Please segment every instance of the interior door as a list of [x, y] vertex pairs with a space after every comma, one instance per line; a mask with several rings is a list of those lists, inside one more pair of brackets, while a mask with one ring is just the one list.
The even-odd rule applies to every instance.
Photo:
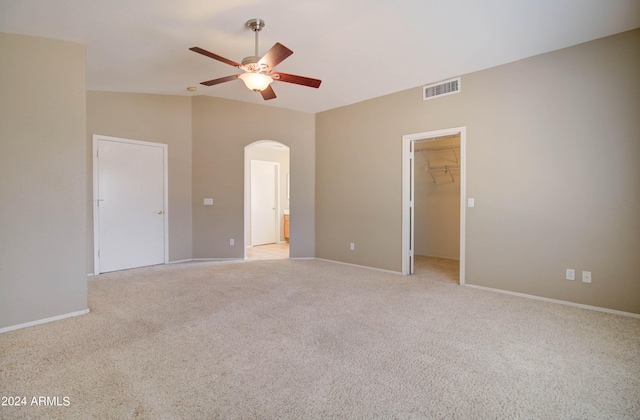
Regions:
[[253, 246], [277, 242], [277, 174], [278, 164], [274, 162], [251, 160], [251, 240]]
[[166, 146], [139, 142], [132, 143], [121, 141], [99, 139], [96, 145], [97, 179], [98, 251], [96, 272], [107, 272], [131, 268], [165, 263], [165, 169], [165, 160]]

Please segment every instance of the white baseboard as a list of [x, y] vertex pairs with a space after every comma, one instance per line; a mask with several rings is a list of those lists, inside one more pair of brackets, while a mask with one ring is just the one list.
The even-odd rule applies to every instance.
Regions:
[[360, 268], [377, 271], [394, 274], [397, 274], [402, 275], [402, 273], [398, 271], [395, 271], [383, 269], [372, 267], [360, 265], [349, 263], [339, 261], [320, 258], [315, 258], [316, 260], [328, 262], [338, 264], [350, 266]]
[[522, 297], [542, 301], [591, 310], [613, 314], [636, 318], [640, 318], [640, 314], [638, 314], [599, 307], [572, 302], [554, 299], [533, 295], [493, 288], [469, 284], [465, 284], [464, 286], [478, 289], [488, 291]]
[[190, 260], [186, 260], [185, 262], [194, 261], [244, 261], [244, 258], [194, 258]]
[[90, 312], [88, 308], [84, 310], [56, 316], [38, 320], [25, 323], [3, 328], [0, 328], [0, 334], [24, 328], [42, 324], [60, 320], [67, 318], [86, 314]]
[[174, 264], [190, 262], [193, 260], [191, 259], [185, 259], [181, 260], [170, 261], [166, 264]]

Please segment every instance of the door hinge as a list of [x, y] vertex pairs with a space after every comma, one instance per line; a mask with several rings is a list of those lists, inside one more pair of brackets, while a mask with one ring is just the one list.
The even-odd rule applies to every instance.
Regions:
[[97, 253], [98, 257], [100, 257], [100, 250], [98, 250]]
[[410, 200], [412, 201], [409, 201], [409, 208], [413, 208], [414, 206], [414, 201]]

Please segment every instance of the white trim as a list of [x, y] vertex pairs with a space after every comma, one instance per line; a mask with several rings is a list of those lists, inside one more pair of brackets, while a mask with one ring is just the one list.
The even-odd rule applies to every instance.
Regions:
[[319, 258], [314, 257], [289, 257], [289, 259], [294, 260], [315, 260]]
[[321, 258], [315, 258], [315, 260], [344, 265], [359, 268], [371, 270], [383, 272], [397, 275], [401, 275], [402, 273], [401, 272], [383, 269], [367, 266], [354, 264], [345, 262], [327, 259]]
[[174, 264], [190, 262], [193, 260], [191, 259], [183, 259], [185, 260], [181, 260], [169, 261], [168, 264]]
[[549, 298], [533, 295], [516, 292], [505, 290], [469, 284], [466, 284], [467, 287], [493, 292], [510, 295], [547, 302], [553, 303], [601, 312], [618, 315], [636, 318], [640, 318], [640, 314], [631, 313], [617, 310], [594, 306], [567, 301]]
[[466, 234], [466, 126], [452, 128], [412, 134], [402, 136], [402, 233], [402, 275], [409, 275], [411, 268], [409, 262], [410, 251], [414, 251], [411, 242], [413, 236], [410, 231], [412, 225], [410, 222], [410, 204], [412, 196], [412, 185], [410, 181], [412, 174], [410, 156], [412, 148], [412, 142], [426, 139], [458, 134], [460, 135], [460, 248], [459, 283], [465, 285]]
[[194, 258], [192, 259], [184, 262], [195, 261], [244, 261], [244, 258]]
[[90, 312], [90, 309], [87, 309], [80, 311], [70, 313], [33, 321], [4, 328], [0, 328], [0, 334], [20, 329], [42, 324], [60, 320], [67, 318], [86, 314]]
[[99, 197], [98, 184], [98, 173], [99, 167], [97, 151], [98, 140], [100, 140], [124, 143], [155, 147], [159, 147], [163, 149], [163, 171], [164, 177], [163, 181], [164, 185], [164, 249], [164, 264], [169, 264], [169, 230], [168, 221], [169, 217], [168, 194], [168, 145], [163, 143], [149, 142], [94, 134], [93, 137], [93, 199], [92, 203], [93, 207], [93, 224], [94, 242], [93, 251], [94, 257], [93, 262], [95, 275], [99, 275], [100, 262], [99, 251], [99, 228], [98, 207], [97, 205]]

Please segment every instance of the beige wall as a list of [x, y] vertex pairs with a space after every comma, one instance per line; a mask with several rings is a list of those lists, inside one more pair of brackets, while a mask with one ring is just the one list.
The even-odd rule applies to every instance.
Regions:
[[86, 171], [85, 164], [85, 46], [80, 44], [26, 36], [0, 33], [0, 329], [48, 318], [84, 311], [87, 307], [85, 224]]
[[254, 145], [247, 147], [245, 153], [245, 169], [244, 173], [245, 185], [245, 245], [251, 246], [251, 216], [250, 212], [251, 198], [250, 194], [251, 172], [251, 160], [258, 160], [270, 162], [274, 162], [279, 164], [279, 212], [280, 228], [277, 241], [285, 242], [284, 233], [284, 224], [283, 219], [285, 211], [289, 211], [289, 200], [287, 197], [287, 176], [290, 171], [290, 154], [288, 149], [277, 149], [260, 146], [260, 142]]
[[[431, 172], [425, 172], [426, 167], [435, 168], [459, 168], [460, 156], [460, 149], [445, 149], [454, 146], [460, 146], [460, 136], [438, 140], [419, 142], [415, 142], [414, 199], [415, 216], [414, 221], [414, 254], [418, 255], [456, 259], [460, 259], [460, 169], [452, 169], [448, 172], [441, 171]], [[421, 149], [432, 149], [441, 148], [437, 151], [417, 151]]]
[[[421, 87], [317, 114], [316, 256], [397, 271], [401, 271], [401, 135], [460, 126], [467, 126], [467, 197], [475, 197], [475, 207], [466, 211], [466, 282], [472, 284], [636, 313], [640, 313], [640, 234], [640, 160], [640, 85], [636, 79], [640, 71], [640, 29], [463, 76], [461, 93], [422, 102]], [[593, 272], [593, 284], [564, 280], [566, 267]], [[356, 251], [349, 251], [347, 243], [356, 241]]]
[[169, 261], [178, 261], [192, 258], [192, 220], [191, 197], [192, 156], [191, 135], [191, 98], [174, 96], [128, 93], [120, 93], [87, 91], [87, 152], [86, 157], [88, 178], [87, 187], [87, 251], [89, 272], [93, 272], [93, 243], [92, 138], [94, 134], [167, 144], [168, 148], [169, 236]]
[[[290, 208], [291, 212], [291, 257], [313, 257], [315, 253], [314, 218], [315, 208], [315, 153], [314, 137], [315, 123], [313, 114], [211, 97], [200, 96], [193, 99], [193, 258], [243, 258], [244, 251], [244, 147], [256, 141], [268, 139], [283, 143], [290, 148], [291, 192]], [[213, 198], [213, 206], [203, 206], [203, 198]], [[235, 239], [235, 246], [228, 245], [231, 238]]]

